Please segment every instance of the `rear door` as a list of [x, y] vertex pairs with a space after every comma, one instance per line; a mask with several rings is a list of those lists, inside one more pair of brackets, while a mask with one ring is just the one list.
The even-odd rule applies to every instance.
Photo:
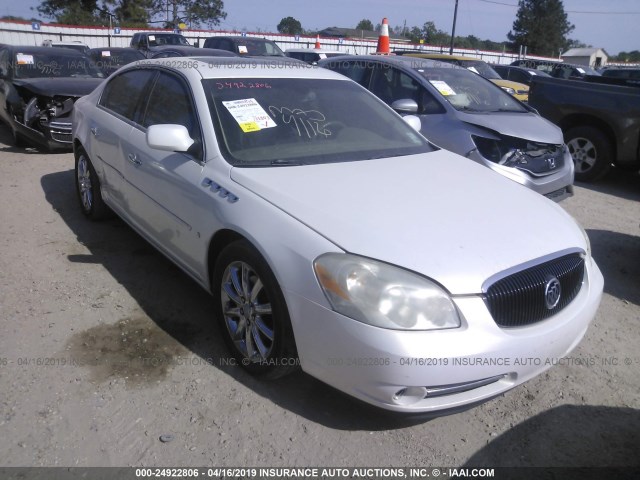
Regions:
[[136, 123], [139, 109], [153, 78], [157, 72], [153, 70], [140, 70], [136, 69], [124, 72], [109, 79], [99, 101], [95, 114], [90, 120], [91, 141], [87, 147], [90, 157], [95, 160], [95, 168], [99, 169], [103, 176], [103, 186], [105, 193], [114, 204], [116, 209], [120, 210], [124, 208], [123, 187], [122, 181], [124, 176], [125, 158], [130, 147], [128, 141], [129, 136]]

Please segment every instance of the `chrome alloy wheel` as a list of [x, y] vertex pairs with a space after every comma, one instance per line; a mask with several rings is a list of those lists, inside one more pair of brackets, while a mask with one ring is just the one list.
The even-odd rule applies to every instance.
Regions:
[[88, 159], [85, 154], [81, 154], [78, 158], [77, 173], [77, 178], [78, 190], [83, 208], [86, 212], [90, 212], [92, 208], [93, 200], [91, 177]]
[[597, 151], [595, 145], [587, 138], [576, 137], [570, 140], [567, 144], [570, 153], [575, 164], [576, 170], [579, 172], [584, 172], [590, 170], [595, 166], [597, 159]]
[[224, 322], [234, 344], [243, 357], [251, 362], [260, 362], [268, 359], [272, 351], [274, 343], [274, 328], [271, 304], [262, 281], [253, 268], [245, 262], [235, 261], [228, 265], [223, 274], [221, 288], [221, 299]]

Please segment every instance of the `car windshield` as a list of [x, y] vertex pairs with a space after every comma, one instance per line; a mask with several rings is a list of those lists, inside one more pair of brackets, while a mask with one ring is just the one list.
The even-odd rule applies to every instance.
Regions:
[[174, 45], [183, 45], [190, 46], [189, 42], [183, 36], [179, 34], [158, 34], [154, 35], [148, 35], [149, 46]]
[[203, 80], [221, 149], [230, 163], [237, 166], [280, 166], [355, 161], [409, 155], [432, 151], [432, 148], [424, 138], [403, 121], [383, 103], [354, 83], [345, 80], [269, 78], [242, 78], [238, 79], [213, 79]]
[[427, 68], [418, 70], [445, 99], [457, 110], [468, 112], [527, 112], [526, 108], [511, 96], [492, 83], [465, 69], [453, 68]]
[[285, 56], [283, 52], [276, 44], [269, 41], [266, 41], [259, 39], [244, 38], [237, 42], [237, 53], [242, 55], [257, 56]]
[[501, 79], [500, 75], [490, 66], [486, 62], [482, 61], [470, 60], [461, 60], [460, 65], [475, 73], [479, 74], [488, 79]]
[[22, 78], [74, 77], [95, 78], [104, 78], [104, 74], [100, 71], [88, 57], [81, 55], [72, 55], [33, 53], [23, 53], [17, 52], [15, 59], [15, 78]]

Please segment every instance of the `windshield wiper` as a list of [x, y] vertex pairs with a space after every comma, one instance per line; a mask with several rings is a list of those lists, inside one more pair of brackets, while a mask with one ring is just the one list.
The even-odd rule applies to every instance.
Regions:
[[270, 165], [275, 166], [300, 166], [305, 164], [299, 161], [300, 160], [286, 159], [277, 159], [272, 161], [271, 160]]

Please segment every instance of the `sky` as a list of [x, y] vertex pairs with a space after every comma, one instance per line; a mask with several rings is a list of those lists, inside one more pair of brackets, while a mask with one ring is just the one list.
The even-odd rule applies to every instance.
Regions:
[[[320, 30], [330, 26], [354, 28], [361, 19], [369, 19], [375, 25], [381, 22], [383, 17], [387, 17], [392, 27], [405, 25], [421, 27], [426, 21], [433, 21], [438, 29], [451, 32], [455, 0], [270, 0], [224, 0], [224, 9], [228, 15], [220, 24], [219, 29], [276, 32], [276, 27], [282, 18], [291, 16], [300, 21], [305, 30]], [[623, 51], [640, 50], [640, 0], [564, 0], [564, 6], [570, 22], [576, 27], [569, 37], [595, 47], [604, 48], [611, 56]], [[499, 42], [506, 40], [506, 34], [511, 30], [517, 9], [518, 0], [459, 0], [456, 34], [460, 36], [474, 35], [481, 39], [488, 39]], [[0, 16], [12, 15], [30, 18], [38, 13], [29, 9], [40, 4], [40, 0], [26, 0], [18, 1], [2, 0], [0, 7]]]

